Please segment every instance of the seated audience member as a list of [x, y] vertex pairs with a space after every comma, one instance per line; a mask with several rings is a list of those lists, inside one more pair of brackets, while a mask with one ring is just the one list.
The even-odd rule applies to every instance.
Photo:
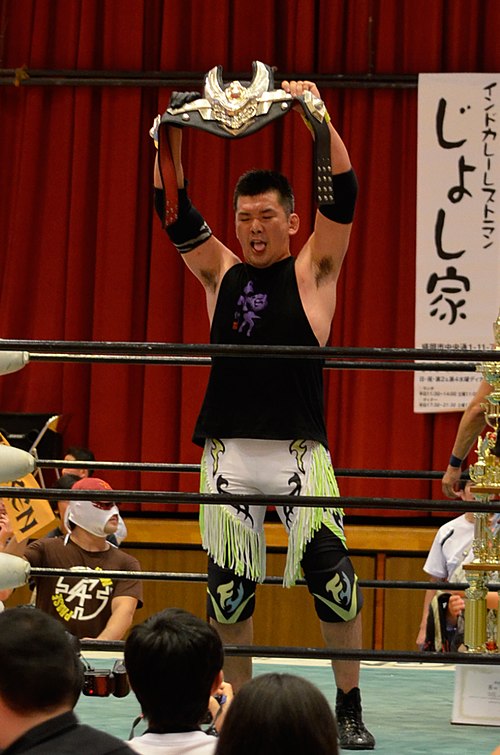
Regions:
[[[67, 518], [68, 514], [69, 500], [58, 500], [55, 502], [57, 509], [57, 513], [60, 520], [60, 526], [48, 533], [47, 536], [51, 537], [68, 534]], [[127, 535], [127, 528], [120, 514], [118, 514], [119, 522], [115, 533], [108, 535], [106, 539], [114, 545], [119, 546]], [[82, 479], [86, 479], [74, 474], [66, 473], [59, 477], [55, 483], [54, 487], [58, 489], [71, 489], [75, 483]]]
[[[67, 450], [63, 460], [70, 462], [78, 461], [87, 462], [91, 462], [95, 461], [95, 455], [91, 450], [83, 447], [75, 446], [70, 446]], [[61, 475], [70, 474], [75, 475], [80, 478], [84, 478], [93, 476], [95, 470], [91, 469], [80, 469], [68, 467], [61, 469]]]
[[[130, 684], [141, 706], [142, 712], [148, 724], [148, 729], [143, 735], [131, 739], [128, 744], [134, 751], [145, 754], [164, 753], [198, 755], [211, 755], [214, 751], [217, 739], [201, 730], [200, 723], [207, 712], [211, 701], [218, 709], [213, 718], [216, 728], [220, 726], [232, 696], [231, 686], [223, 682], [223, 647], [218, 634], [212, 626], [205, 621], [181, 609], [171, 608], [158, 613], [132, 629], [125, 643], [124, 658]], [[212, 697], [222, 693], [227, 700], [220, 705]]]
[[97, 755], [115, 754], [120, 755], [132, 752], [124, 742], [104, 732], [80, 723], [73, 712], [82, 687], [83, 676], [81, 664], [61, 624], [43, 612], [27, 608], [12, 608], [4, 611], [0, 616], [0, 747], [2, 755], [18, 755], [22, 753], [39, 753], [45, 755], [70, 752]]
[[[89, 449], [78, 446], [72, 446], [67, 449], [64, 459], [69, 462], [74, 461], [86, 461], [91, 462], [95, 461], [95, 454]], [[127, 529], [121, 516], [119, 514], [119, 525], [116, 531], [113, 535], [109, 535], [107, 539], [115, 545], [120, 545], [122, 541], [126, 539], [127, 535]], [[79, 478], [85, 478], [94, 476], [94, 469], [79, 469], [69, 467], [61, 469], [61, 476], [69, 475], [73, 475]], [[65, 510], [67, 507], [67, 502], [59, 502], [59, 513], [63, 527], [65, 526]], [[61, 503], [66, 504], [61, 507]]]
[[[462, 565], [473, 560], [472, 542], [474, 537], [475, 521], [473, 513], [467, 512], [440, 526], [436, 535], [423, 568], [430, 577], [431, 582], [468, 582]], [[463, 593], [454, 591], [438, 591], [430, 589], [426, 591], [420, 627], [416, 642], [418, 646], [427, 651], [446, 652], [458, 650], [463, 641], [463, 613], [465, 606]], [[488, 636], [492, 642], [496, 634], [496, 610], [498, 606], [498, 593], [490, 592], [487, 597], [488, 613]], [[456, 493], [465, 501], [475, 501], [470, 489], [472, 484], [469, 480], [463, 478], [456, 486]], [[498, 526], [498, 515], [493, 515], [490, 526], [494, 532]]]
[[18, 550], [33, 567], [54, 567], [64, 569], [83, 567], [92, 572], [92, 577], [39, 577], [32, 580], [36, 590], [36, 606], [60, 619], [68, 631], [80, 638], [92, 638], [104, 640], [120, 640], [131, 625], [136, 607], [142, 605], [142, 582], [132, 577], [125, 580], [114, 580], [97, 576], [100, 570], [120, 570], [138, 572], [141, 564], [135, 558], [118, 549], [107, 541], [107, 535], [115, 533], [119, 522], [118, 508], [113, 502], [91, 501], [91, 490], [110, 490], [108, 483], [96, 477], [79, 479], [73, 486], [73, 490], [89, 490], [89, 500], [70, 500], [67, 516], [67, 524], [69, 532], [66, 536], [41, 538]]
[[215, 751], [216, 755], [287, 755], [293, 753], [321, 755], [338, 755], [337, 728], [333, 712], [326, 698], [319, 689], [304, 678], [288, 674], [268, 673], [254, 678], [243, 685], [228, 710]]

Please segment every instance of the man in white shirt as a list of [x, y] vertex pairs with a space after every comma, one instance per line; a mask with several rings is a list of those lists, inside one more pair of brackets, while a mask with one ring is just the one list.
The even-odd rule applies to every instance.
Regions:
[[[466, 578], [461, 569], [462, 565], [471, 562], [474, 557], [472, 548], [475, 526], [474, 513], [467, 512], [442, 525], [437, 532], [423, 568], [430, 577], [430, 582], [465, 582]], [[463, 593], [452, 592], [441, 594], [441, 610], [436, 606], [433, 612], [435, 621], [442, 614], [441, 640], [437, 634], [431, 648], [427, 646], [426, 637], [430, 607], [435, 605], [435, 598], [438, 594], [435, 589], [426, 590], [420, 627], [416, 642], [419, 647], [426, 649], [451, 649], [445, 635], [456, 632], [458, 620], [463, 613], [465, 605]], [[457, 494], [465, 501], [474, 501], [475, 497], [470, 490], [472, 483], [463, 479], [457, 485]], [[498, 605], [498, 596], [491, 592], [488, 597], [488, 609], [496, 609]], [[491, 525], [493, 530], [498, 526], [498, 516], [494, 515]]]
[[216, 630], [205, 621], [181, 609], [170, 608], [156, 614], [132, 629], [125, 643], [124, 658], [131, 686], [140, 704], [149, 729], [141, 736], [135, 737], [127, 743], [133, 750], [144, 755], [166, 754], [179, 755], [214, 755], [217, 739], [201, 730], [200, 723], [210, 707], [216, 731], [220, 726], [232, 696], [232, 686], [224, 682], [222, 669], [224, 658], [222, 643]]

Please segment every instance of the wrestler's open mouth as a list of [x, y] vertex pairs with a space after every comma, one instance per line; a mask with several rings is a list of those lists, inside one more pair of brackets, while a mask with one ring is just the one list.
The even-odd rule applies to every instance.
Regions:
[[250, 244], [253, 250], [257, 252], [261, 252], [265, 251], [266, 247], [266, 243], [260, 240], [251, 240]]

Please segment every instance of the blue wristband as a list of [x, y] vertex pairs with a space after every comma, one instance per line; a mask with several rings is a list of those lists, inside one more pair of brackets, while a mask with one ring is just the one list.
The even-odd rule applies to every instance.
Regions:
[[449, 466], [453, 467], [454, 468], [461, 468], [463, 461], [464, 460], [452, 454], [451, 455], [449, 461]]

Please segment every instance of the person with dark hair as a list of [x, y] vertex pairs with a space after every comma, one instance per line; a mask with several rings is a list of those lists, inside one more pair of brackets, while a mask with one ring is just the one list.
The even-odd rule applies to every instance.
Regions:
[[281, 174], [277, 172], [269, 170], [250, 170], [242, 175], [238, 180], [233, 193], [233, 208], [236, 213], [238, 206], [238, 201], [240, 197], [254, 197], [269, 191], [275, 191], [282, 206], [288, 217], [295, 211], [295, 200], [293, 190], [287, 178]]
[[317, 687], [302, 677], [286, 673], [268, 673], [256, 677], [244, 685], [236, 696], [226, 716], [215, 751], [216, 755], [287, 755], [294, 753], [321, 755], [337, 755], [339, 751], [335, 718], [326, 697]]
[[[95, 455], [90, 449], [78, 446], [71, 446], [66, 451], [64, 458], [64, 460], [70, 462], [74, 461], [91, 462], [95, 461]], [[81, 469], [68, 467], [61, 470], [61, 475], [72, 474], [80, 478], [89, 477], [93, 476], [95, 470], [91, 469]]]
[[142, 582], [132, 575], [124, 580], [99, 578], [99, 571], [105, 570], [135, 572], [140, 571], [140, 565], [137, 559], [117, 548], [107, 540], [108, 535], [116, 533], [119, 523], [119, 509], [112, 501], [92, 501], [92, 490], [111, 490], [109, 484], [101, 479], [93, 477], [80, 479], [72, 485], [72, 490], [89, 490], [89, 500], [70, 500], [66, 520], [69, 531], [66, 536], [40, 538], [26, 545], [21, 542], [12, 553], [22, 555], [34, 567], [44, 567], [64, 569], [87, 568], [90, 573], [88, 577], [34, 577], [31, 585], [36, 588], [36, 606], [58, 618], [69, 632], [80, 638], [108, 640], [121, 640], [132, 623], [136, 607], [142, 605]]
[[[256, 585], [265, 578], [264, 506], [237, 503], [237, 494], [291, 495], [291, 504], [275, 508], [288, 533], [288, 552], [283, 585], [292, 586], [303, 573], [313, 598], [325, 644], [332, 648], [360, 648], [362, 595], [346, 545], [342, 509], [333, 504], [339, 493], [328, 449], [323, 392], [322, 358], [286, 358], [247, 355], [243, 358], [214, 356], [206, 393], [192, 439], [203, 448], [200, 489], [202, 493], [233, 495], [235, 503], [201, 506], [202, 545], [208, 552], [208, 615], [227, 645], [252, 643]], [[294, 208], [293, 191], [287, 178], [271, 170], [252, 170], [240, 178], [234, 193], [236, 235], [242, 250], [243, 261], [216, 237], [188, 197], [181, 155], [182, 130], [168, 125], [160, 126], [160, 157], [154, 166], [155, 206], [176, 249], [204, 288], [213, 344], [321, 347], [327, 345], [336, 304], [336, 287], [349, 242], [357, 192], [357, 182], [346, 147], [331, 122], [315, 84], [310, 81], [283, 81], [281, 87], [287, 97], [310, 105], [323, 120], [321, 147], [327, 154], [313, 163], [318, 185], [318, 204], [313, 231], [296, 257], [291, 255], [291, 242], [299, 229], [300, 219]], [[359, 679], [359, 661], [332, 661], [337, 688], [336, 710], [341, 746], [346, 749], [374, 749], [375, 739], [363, 724]], [[236, 691], [252, 676], [252, 662], [250, 657], [229, 657], [224, 672]], [[332, 498], [332, 507], [301, 507], [292, 503], [300, 495]], [[166, 181], [175, 174], [177, 197], [164, 191], [165, 143], [168, 153]]]
[[[69, 500], [58, 500], [51, 500], [50, 503], [54, 512], [59, 518], [60, 522], [60, 526], [47, 533], [47, 537], [55, 537], [67, 534], [68, 530], [65, 524], [65, 517], [69, 504]], [[77, 475], [64, 472], [54, 483], [54, 489], [70, 490], [74, 483], [78, 481], [81, 477]]]
[[72, 711], [81, 692], [83, 680], [83, 667], [61, 624], [43, 612], [36, 609], [21, 607], [5, 610], [0, 616], [0, 745], [2, 755], [18, 755], [22, 753], [56, 754], [73, 752], [97, 755], [132, 753], [131, 749], [121, 740], [89, 726], [81, 724]]
[[125, 643], [124, 660], [131, 686], [141, 706], [142, 712], [149, 725], [146, 733], [129, 741], [130, 747], [135, 751], [147, 755], [157, 753], [171, 753], [175, 755], [212, 755], [217, 740], [200, 729], [200, 724], [209, 707], [210, 698], [219, 693], [224, 694], [226, 701], [216, 716], [219, 727], [232, 697], [230, 685], [224, 683], [222, 670], [224, 657], [222, 643], [216, 630], [205, 621], [181, 609], [170, 608], [156, 614], [132, 629]]
[[[436, 652], [457, 651], [463, 643], [465, 602], [463, 593], [453, 591], [429, 589], [425, 594], [422, 616], [416, 643], [422, 650]], [[475, 518], [473, 513], [466, 512], [442, 525], [437, 532], [423, 568], [430, 577], [430, 582], [468, 582], [462, 566], [474, 559], [473, 542], [475, 530]], [[489, 592], [487, 598], [487, 636], [490, 649], [496, 647], [498, 596], [498, 592]], [[458, 493], [464, 502], [477, 500], [471, 490], [472, 482], [464, 476], [456, 486]], [[492, 514], [490, 522], [491, 531], [496, 535], [499, 525], [499, 514]]]

